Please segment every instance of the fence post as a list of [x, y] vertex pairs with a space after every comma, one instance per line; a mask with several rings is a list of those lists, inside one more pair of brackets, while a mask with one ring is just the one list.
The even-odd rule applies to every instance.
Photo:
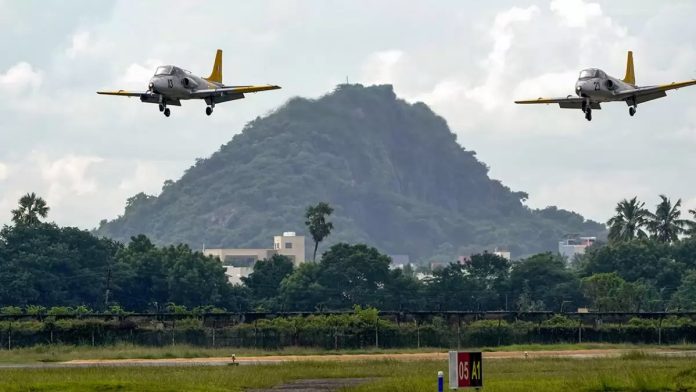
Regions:
[[417, 333], [417, 348], [419, 348], [421, 347], [420, 340], [420, 334], [418, 320], [416, 319], [415, 321]]
[[337, 352], [338, 350], [338, 327], [334, 327], [334, 348]]
[[461, 318], [462, 317], [458, 316], [457, 333], [457, 345], [458, 351], [461, 347], [461, 336], [460, 332], [461, 328]]
[[658, 345], [661, 345], [662, 343], [662, 332], [661, 325], [663, 320], [661, 316], [659, 321], [658, 328]]
[[499, 319], [498, 322], [497, 334], [498, 340], [498, 346], [502, 345], [501, 344], [501, 323], [502, 319]]

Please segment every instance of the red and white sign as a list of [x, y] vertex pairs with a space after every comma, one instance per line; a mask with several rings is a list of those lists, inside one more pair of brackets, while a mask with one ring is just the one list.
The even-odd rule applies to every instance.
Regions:
[[483, 375], [482, 356], [481, 352], [463, 352], [449, 351], [449, 389], [470, 388], [479, 388], [483, 387]]

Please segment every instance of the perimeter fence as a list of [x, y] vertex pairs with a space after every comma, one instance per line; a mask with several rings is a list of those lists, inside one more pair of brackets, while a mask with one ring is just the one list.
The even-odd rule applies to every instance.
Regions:
[[483, 347], [516, 344], [586, 343], [592, 342], [660, 344], [683, 344], [696, 343], [696, 321], [693, 314], [650, 313], [592, 314], [511, 313], [503, 312], [478, 313], [382, 314], [367, 309], [350, 313], [295, 315], [267, 315], [245, 319], [242, 314], [168, 315], [101, 315], [29, 317], [19, 316], [0, 318], [0, 350], [44, 344], [60, 344], [100, 346], [126, 343], [147, 346], [161, 346], [184, 344], [202, 347], [237, 347], [275, 350], [287, 347], [311, 347], [331, 350], [377, 348], [422, 348]]

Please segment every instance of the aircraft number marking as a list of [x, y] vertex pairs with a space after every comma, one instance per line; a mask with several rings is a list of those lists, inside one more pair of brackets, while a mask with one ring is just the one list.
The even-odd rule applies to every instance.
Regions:
[[594, 89], [595, 91], [599, 91], [600, 89], [600, 83], [597, 81], [596, 81], [592, 84], [594, 84]]
[[172, 79], [168, 79], [168, 86], [169, 88], [173, 88], [174, 86], [173, 80]]

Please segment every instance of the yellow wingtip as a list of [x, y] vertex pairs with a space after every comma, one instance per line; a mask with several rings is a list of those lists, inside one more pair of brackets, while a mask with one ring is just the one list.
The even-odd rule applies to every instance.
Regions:
[[218, 48], [216, 54], [212, 71], [209, 77], [205, 78], [207, 81], [218, 83], [222, 83], [222, 50]]
[[629, 84], [634, 85], [636, 84], [635, 79], [634, 65], [633, 56], [633, 52], [628, 50], [627, 57], [626, 73], [623, 80], [624, 82]]

